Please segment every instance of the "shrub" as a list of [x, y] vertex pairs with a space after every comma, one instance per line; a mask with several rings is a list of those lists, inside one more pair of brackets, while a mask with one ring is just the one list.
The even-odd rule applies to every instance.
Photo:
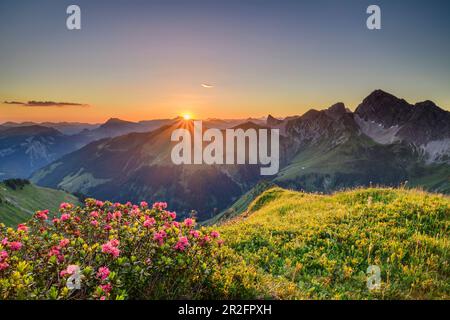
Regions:
[[[176, 214], [166, 210], [166, 203], [156, 203], [150, 208], [144, 201], [139, 205], [112, 203], [87, 199], [84, 207], [75, 207], [71, 204], [65, 203], [61, 204], [59, 215], [50, 222], [48, 210], [38, 211], [28, 223], [19, 225], [17, 230], [0, 225], [0, 299], [168, 299], [205, 297], [210, 294], [210, 283], [218, 264], [216, 258], [221, 241], [217, 232], [204, 228], [196, 231], [194, 219], [187, 219], [182, 222], [175, 221]], [[71, 289], [71, 284], [76, 286], [75, 276], [81, 280], [80, 288]]]
[[13, 190], [18, 190], [16, 189], [22, 190], [25, 186], [30, 184], [30, 181], [25, 179], [7, 179], [9, 180], [4, 180], [3, 183], [9, 188]]

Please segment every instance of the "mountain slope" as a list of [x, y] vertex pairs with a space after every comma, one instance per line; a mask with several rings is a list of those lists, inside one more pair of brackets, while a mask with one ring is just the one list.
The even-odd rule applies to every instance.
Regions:
[[[271, 277], [291, 284], [279, 287], [270, 282], [260, 286], [259, 291], [279, 298], [328, 299], [446, 299], [450, 298], [449, 273], [449, 240], [450, 198], [413, 190], [391, 189], [360, 189], [328, 195], [307, 194], [275, 188], [265, 192], [250, 205], [246, 213], [221, 225], [219, 229], [227, 246], [250, 266], [254, 266], [261, 278]], [[381, 268], [381, 289], [370, 291], [367, 286], [367, 269], [371, 264]]]
[[51, 213], [57, 213], [60, 203], [65, 202], [69, 202], [78, 205], [79, 201], [76, 197], [62, 191], [39, 187], [31, 184], [20, 186], [14, 189], [9, 186], [7, 182], [2, 182], [0, 185], [0, 223], [3, 223], [8, 226], [15, 226], [20, 223], [26, 222], [35, 211], [45, 209], [49, 209]]

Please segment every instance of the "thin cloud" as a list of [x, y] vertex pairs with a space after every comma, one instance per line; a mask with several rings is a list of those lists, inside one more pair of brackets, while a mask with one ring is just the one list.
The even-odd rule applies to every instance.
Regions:
[[200, 85], [204, 88], [211, 89], [209, 88], [214, 88], [214, 86], [210, 84], [208, 84], [204, 83]]
[[31, 101], [26, 102], [12, 101], [4, 101], [4, 104], [15, 105], [20, 105], [28, 107], [86, 107], [90, 106], [87, 104], [68, 102], [64, 102], [44, 101], [37, 101], [33, 100]]

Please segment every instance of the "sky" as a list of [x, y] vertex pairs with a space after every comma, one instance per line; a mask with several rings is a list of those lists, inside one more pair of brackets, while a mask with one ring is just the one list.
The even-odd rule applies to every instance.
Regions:
[[[114, 117], [135, 121], [144, 119], [169, 118], [188, 113], [197, 118], [231, 118], [299, 115], [312, 108], [323, 109], [341, 100], [352, 110], [373, 90], [382, 89], [413, 103], [429, 99], [450, 111], [450, 2], [445, 0], [418, 1], [414, 0], [222, 0], [70, 0], [0, 0], [0, 123], [7, 121], [74, 121], [98, 123]], [[66, 27], [66, 7], [75, 3], [81, 7], [81, 30], [69, 31]], [[367, 30], [367, 7], [372, 4], [381, 6], [382, 30]]]

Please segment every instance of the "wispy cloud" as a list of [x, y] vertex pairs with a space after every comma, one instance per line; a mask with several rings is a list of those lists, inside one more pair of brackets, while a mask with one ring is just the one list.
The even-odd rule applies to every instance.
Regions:
[[89, 105], [87, 104], [68, 102], [43, 101], [36, 101], [32, 100], [32, 101], [25, 102], [13, 101], [4, 101], [4, 104], [15, 105], [19, 105], [29, 107], [89, 107]]

